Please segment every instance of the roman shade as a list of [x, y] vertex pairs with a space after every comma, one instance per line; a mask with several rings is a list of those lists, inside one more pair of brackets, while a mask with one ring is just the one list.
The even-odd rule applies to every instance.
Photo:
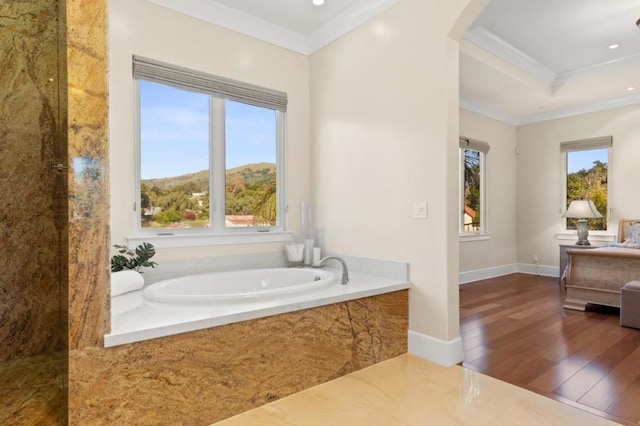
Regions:
[[140, 79], [171, 86], [181, 89], [212, 95], [243, 103], [285, 112], [287, 107], [287, 94], [282, 92], [239, 81], [189, 69], [140, 56], [133, 55], [133, 79]]
[[560, 144], [560, 148], [561, 152], [579, 151], [588, 150], [610, 148], [612, 147], [612, 136], [606, 136], [602, 137], [587, 139], [573, 141], [563, 142]]

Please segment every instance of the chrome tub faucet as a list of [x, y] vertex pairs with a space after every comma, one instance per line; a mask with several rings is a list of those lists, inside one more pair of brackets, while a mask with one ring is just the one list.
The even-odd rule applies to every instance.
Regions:
[[317, 266], [324, 266], [325, 262], [329, 260], [336, 260], [340, 262], [342, 266], [342, 273], [341, 284], [343, 285], [347, 285], [349, 281], [349, 277], [348, 270], [346, 263], [343, 258], [342, 258], [338, 256], [327, 256], [323, 258], [318, 262]]

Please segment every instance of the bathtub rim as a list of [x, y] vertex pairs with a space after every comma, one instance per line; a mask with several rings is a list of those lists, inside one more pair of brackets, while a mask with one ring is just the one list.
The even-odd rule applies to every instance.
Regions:
[[[111, 332], [104, 335], [104, 347], [111, 347], [214, 327], [327, 305], [388, 293], [410, 289], [411, 284], [406, 278], [390, 278], [356, 272], [352, 272], [348, 286], [338, 285], [308, 295], [288, 297], [275, 303], [271, 300], [249, 305], [233, 304], [226, 305], [223, 312], [214, 312], [206, 310], [181, 317], [180, 310], [161, 309], [157, 306], [143, 305], [141, 290], [112, 298], [112, 309], [119, 313], [111, 316]], [[136, 320], [135, 327], [125, 323], [128, 314], [137, 309], [144, 309], [153, 316], [159, 317], [167, 315], [159, 324], [142, 324]], [[121, 312], [118, 309], [119, 305], [129, 305], [129, 309]], [[338, 269], [326, 268], [337, 276], [341, 273]]]

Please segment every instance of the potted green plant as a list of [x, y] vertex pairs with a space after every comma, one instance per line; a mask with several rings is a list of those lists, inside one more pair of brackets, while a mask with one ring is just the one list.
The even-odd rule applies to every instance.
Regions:
[[117, 249], [119, 254], [115, 255], [111, 257], [111, 272], [117, 272], [125, 270], [133, 270], [140, 273], [143, 273], [139, 270], [144, 267], [156, 268], [157, 263], [150, 260], [156, 253], [153, 245], [147, 242], [143, 242], [133, 250], [123, 245], [114, 245], [113, 247]]

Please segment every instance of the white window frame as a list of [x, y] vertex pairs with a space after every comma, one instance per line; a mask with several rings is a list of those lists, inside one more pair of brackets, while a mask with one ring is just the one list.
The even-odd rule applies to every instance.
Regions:
[[[276, 188], [277, 210], [276, 225], [265, 227], [244, 227], [234, 228], [225, 226], [225, 144], [225, 101], [226, 97], [204, 92], [203, 94], [209, 96], [209, 120], [216, 125], [210, 125], [209, 146], [210, 198], [210, 228], [174, 229], [143, 229], [140, 217], [141, 195], [141, 124], [140, 81], [157, 82], [153, 80], [138, 76], [134, 81], [136, 105], [135, 114], [135, 144], [135, 181], [133, 211], [135, 235], [126, 238], [128, 245], [133, 248], [143, 242], [150, 242], [157, 247], [188, 247], [223, 244], [281, 242], [290, 238], [291, 232], [286, 231], [286, 213], [287, 209], [285, 184], [286, 180], [286, 110], [273, 108], [276, 114]], [[186, 69], [142, 58], [153, 65], [164, 66], [181, 71]], [[230, 81], [245, 89], [254, 87], [240, 82], [219, 78], [225, 82]], [[158, 83], [184, 90], [188, 89], [163, 82]], [[237, 102], [252, 104], [241, 99], [232, 99]], [[192, 89], [196, 93], [202, 93], [200, 90]]]
[[[561, 185], [560, 216], [564, 214], [567, 208], [566, 204], [567, 194], [567, 157], [569, 152], [585, 151], [599, 149], [607, 149], [607, 217], [606, 230], [589, 230], [590, 239], [597, 241], [614, 241], [610, 238], [615, 238], [615, 235], [611, 233], [611, 177], [612, 143], [612, 136], [601, 137], [565, 142], [560, 143], [561, 155]], [[567, 229], [567, 218], [560, 217], [560, 230], [558, 234], [558, 239], [575, 239], [575, 230]]]
[[[488, 167], [488, 153], [491, 147], [488, 143], [460, 136], [459, 141], [459, 216], [458, 220], [459, 224], [459, 235], [462, 240], [469, 241], [489, 239], [490, 235], [489, 228], [489, 211], [487, 203], [488, 197], [487, 171]], [[464, 187], [464, 150], [473, 150], [479, 152], [480, 166], [480, 229], [476, 232], [467, 232], [464, 228], [464, 208], [465, 204]]]

